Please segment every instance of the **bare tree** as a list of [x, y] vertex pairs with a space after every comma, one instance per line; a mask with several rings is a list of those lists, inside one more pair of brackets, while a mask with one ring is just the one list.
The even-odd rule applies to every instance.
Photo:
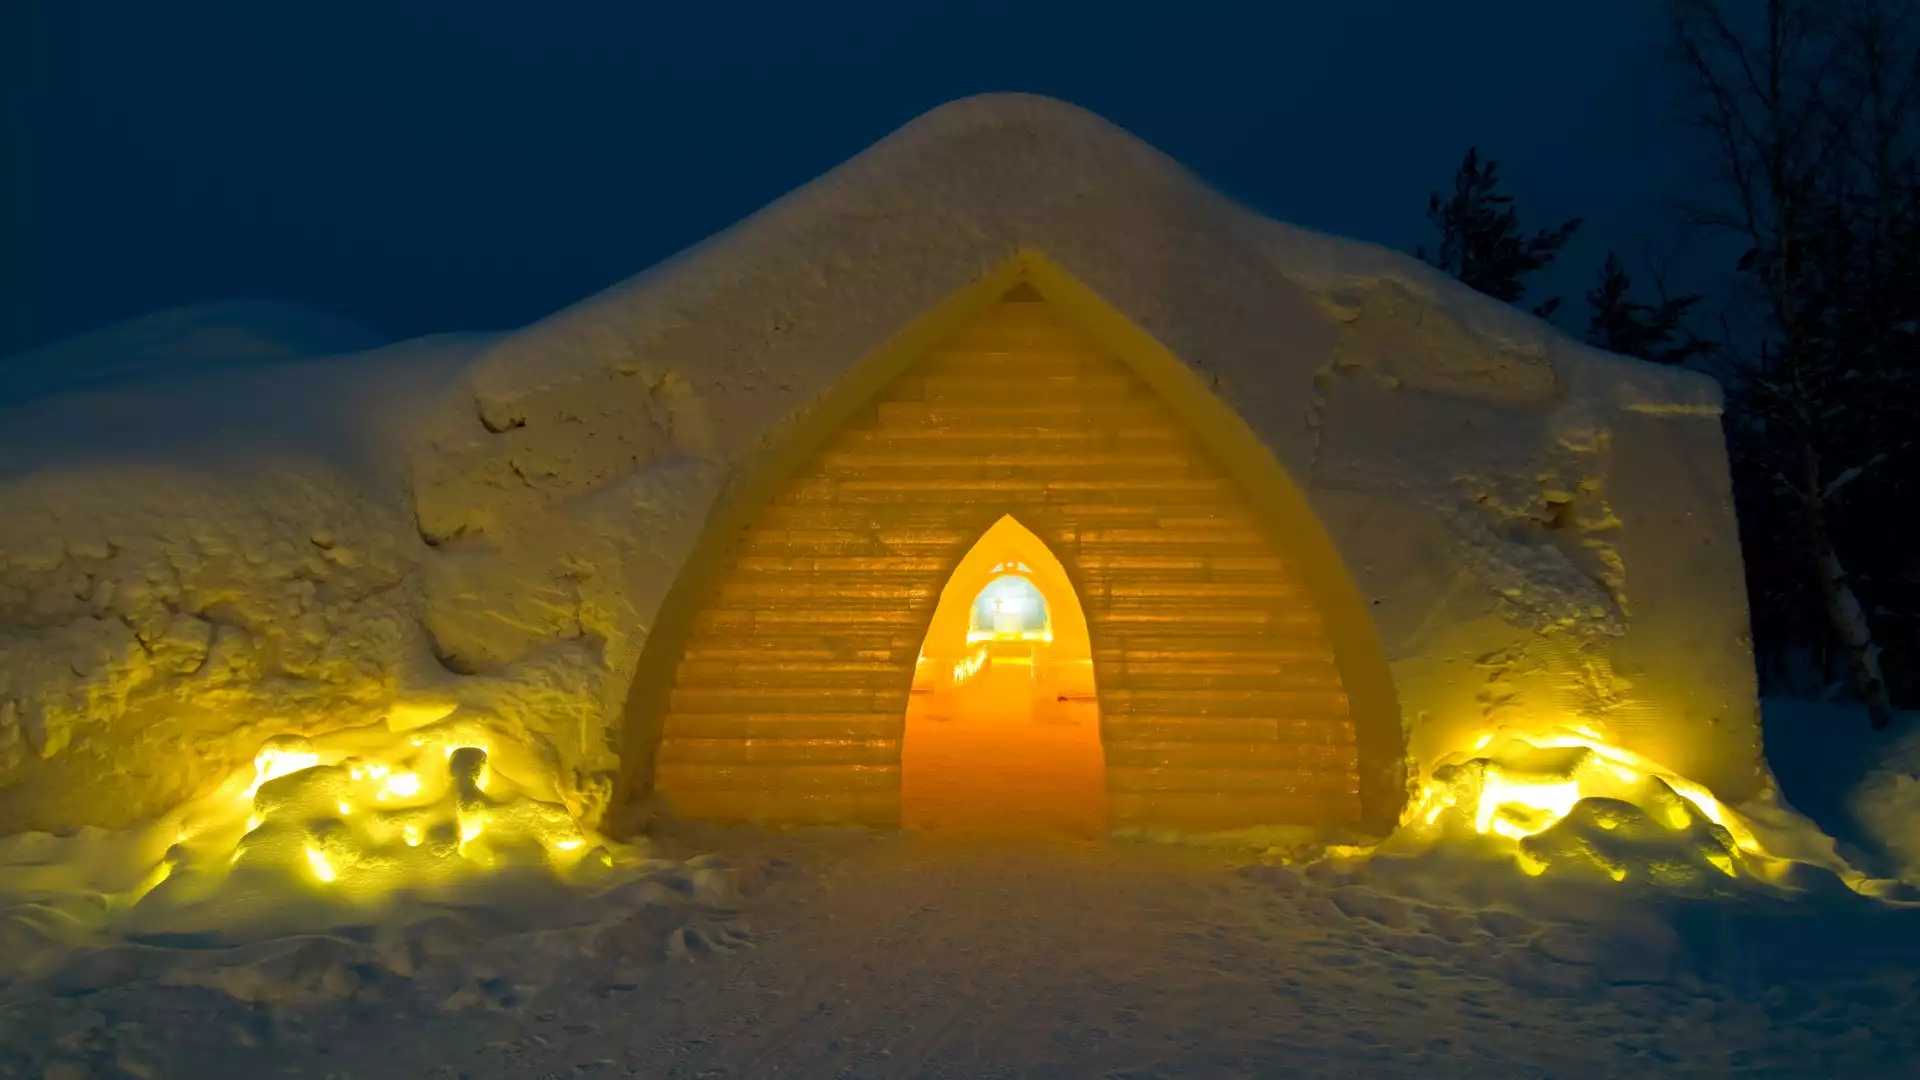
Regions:
[[1686, 117], [1703, 135], [1714, 172], [1707, 200], [1690, 209], [1694, 223], [1739, 239], [1740, 301], [1727, 308], [1719, 352], [1732, 363], [1730, 435], [1743, 472], [1756, 476], [1794, 528], [1778, 535], [1798, 539], [1796, 560], [1812, 580], [1832, 639], [1846, 655], [1849, 676], [1877, 728], [1887, 726], [1893, 714], [1873, 615], [1862, 599], [1863, 576], [1849, 570], [1853, 556], [1872, 546], [1860, 533], [1891, 524], [1848, 514], [1848, 503], [1912, 471], [1914, 298], [1897, 284], [1910, 271], [1916, 167], [1915, 119], [1920, 109], [1920, 45], [1913, 5], [1899, 0], [1668, 0], [1673, 40], [1687, 86]]

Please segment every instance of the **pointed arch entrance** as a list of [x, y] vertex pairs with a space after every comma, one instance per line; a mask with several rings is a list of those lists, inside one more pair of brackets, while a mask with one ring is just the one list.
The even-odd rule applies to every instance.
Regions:
[[916, 666], [943, 588], [979, 535], [1011, 513], [1053, 552], [1083, 607], [1096, 681], [1110, 821], [1207, 829], [1285, 823], [1390, 828], [1404, 799], [1403, 741], [1391, 683], [1364, 605], [1306, 502], [1258, 439], [1177, 359], [1045, 261], [1025, 255], [941, 309], [852, 374], [734, 490], [669, 595], [642, 654], [628, 708], [627, 784], [678, 816], [737, 821], [900, 821], [902, 737]]
[[1089, 638], [1084, 613], [1064, 567], [1040, 539], [1010, 515], [992, 525], [957, 566], [943, 588], [918, 658], [905, 721], [901, 754], [901, 823], [911, 829], [1098, 834], [1106, 825], [1106, 778]]

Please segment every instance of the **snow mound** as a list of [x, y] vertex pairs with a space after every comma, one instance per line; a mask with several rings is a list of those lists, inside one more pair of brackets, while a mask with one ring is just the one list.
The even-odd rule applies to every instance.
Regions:
[[[725, 904], [736, 886], [725, 863], [711, 858], [677, 866], [646, 858], [643, 847], [614, 843], [585, 826], [556, 789], [557, 767], [550, 747], [514, 736], [502, 719], [467, 707], [436, 718], [425, 714], [315, 737], [275, 736], [218, 788], [137, 829], [17, 834], [0, 840], [0, 985], [17, 980], [39, 985], [160, 976], [219, 989], [249, 1000], [275, 995], [347, 993], [354, 979], [333, 986], [317, 973], [368, 963], [362, 948], [324, 942], [326, 934], [368, 939], [386, 970], [408, 975], [447, 933], [463, 942], [554, 927], [597, 924], [651, 907]], [[662, 957], [716, 951], [742, 935], [688, 929], [677, 922], [656, 935]]]
[[433, 407], [482, 341], [442, 337], [351, 355], [129, 379], [0, 411], [0, 713], [0, 817], [10, 829], [122, 828], [191, 798], [241, 762], [269, 735], [360, 725], [385, 713], [408, 671], [429, 682], [440, 675], [419, 630], [417, 576], [420, 544], [405, 502], [411, 447], [422, 411]]
[[1920, 725], [1909, 723], [1906, 731], [1892, 738], [1848, 797], [1848, 805], [1864, 832], [1891, 861], [1893, 872], [1906, 882], [1920, 887]]
[[1380, 850], [1397, 853], [1449, 848], [1473, 852], [1507, 851], [1525, 875], [1629, 881], [1688, 892], [1713, 892], [1727, 882], [1747, 882], [1791, 892], [1848, 890], [1891, 900], [1920, 901], [1920, 893], [1893, 881], [1868, 877], [1842, 860], [1815, 826], [1768, 797], [1743, 812], [1723, 804], [1706, 789], [1582, 727], [1524, 731], [1504, 729], [1483, 736], [1472, 749], [1442, 757], [1408, 812], [1407, 823]]
[[0, 403], [14, 402], [122, 379], [260, 362], [361, 352], [385, 343], [375, 332], [333, 316], [282, 303], [267, 301], [224, 301], [163, 310], [0, 359]]
[[1900, 882], [1869, 877], [1839, 857], [1833, 840], [1773, 796], [1733, 808], [1657, 764], [1616, 747], [1589, 729], [1498, 730], [1437, 763], [1399, 830], [1378, 846], [1320, 846], [1307, 839], [1271, 847], [1241, 874], [1291, 897], [1310, 918], [1348, 930], [1401, 962], [1498, 980], [1534, 996], [1594, 1001], [1632, 988], [1671, 987], [1685, 994], [1723, 985], [1788, 1009], [1804, 1006], [1790, 986], [1843, 984], [1851, 994], [1902, 996], [1910, 991], [1905, 971], [1920, 960], [1920, 891]]
[[1771, 698], [1763, 701], [1767, 753], [1784, 802], [1810, 819], [1837, 842], [1838, 851], [1849, 861], [1885, 876], [1920, 886], [1920, 714], [1906, 713], [1891, 731], [1873, 731], [1863, 708], [1853, 703]]
[[[1588, 938], [1623, 941], [1624, 957], [1677, 933], [1669, 923], [1673, 911], [1758, 912], [1782, 922], [1834, 914], [1854, 925], [1893, 917], [1920, 931], [1920, 890], [1912, 882], [1869, 875], [1847, 859], [1831, 836], [1772, 792], [1736, 807], [1724, 804], [1705, 788], [1583, 726], [1498, 728], [1437, 761], [1409, 804], [1400, 828], [1378, 844], [1343, 844], [1312, 829], [1265, 828], [1198, 836], [1129, 832], [1124, 838], [1261, 852], [1261, 865], [1247, 871], [1291, 893], [1305, 880], [1320, 881], [1340, 915], [1401, 931], [1423, 920], [1408, 904], [1426, 905], [1433, 920], [1461, 910], [1500, 924], [1522, 911], [1531, 920], [1577, 925]], [[1918, 818], [1899, 797], [1880, 797], [1874, 805], [1909, 831]], [[1919, 957], [1920, 934], [1909, 934]], [[1910, 791], [1889, 778], [1889, 790]]]

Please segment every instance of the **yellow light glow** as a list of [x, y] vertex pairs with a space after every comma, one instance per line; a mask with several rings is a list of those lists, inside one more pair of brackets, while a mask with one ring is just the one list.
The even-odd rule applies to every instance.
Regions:
[[[1489, 769], [1483, 782], [1475, 824], [1476, 831], [1486, 833], [1494, 829], [1494, 823], [1502, 810], [1510, 806], [1533, 812], [1532, 816], [1549, 815], [1548, 821], [1538, 829], [1520, 831], [1514, 839], [1540, 831], [1566, 815], [1581, 798], [1578, 782], [1537, 782], [1515, 781]], [[1514, 826], [1507, 819], [1499, 818], [1503, 823], [1503, 832]]]
[[[399, 890], [457, 888], [462, 877], [496, 872], [495, 853], [536, 843], [547, 851], [553, 872], [570, 875], [578, 858], [604, 841], [579, 821], [563, 802], [543, 800], [524, 789], [514, 772], [493, 783], [482, 745], [492, 739], [467, 727], [458, 732], [425, 731], [415, 736], [431, 748], [451, 748], [449, 775], [441, 776], [430, 751], [409, 750], [404, 737], [360, 728], [311, 738], [281, 734], [268, 739], [250, 765], [237, 768], [219, 787], [170, 813], [152, 839], [171, 838], [176, 846], [221, 843], [220, 853], [169, 849], [163, 862], [130, 868], [131, 890], [114, 894], [125, 905], [199, 902], [204, 891], [222, 889], [230, 867], [246, 871], [233, 887], [249, 891], [303, 887], [362, 903], [377, 904]], [[143, 899], [171, 874], [188, 882]], [[444, 864], [456, 835], [462, 857], [457, 868]], [[403, 806], [376, 805], [377, 798], [407, 799]], [[423, 751], [434, 764], [412, 771]], [[557, 777], [550, 773], [538, 778], [558, 788]], [[255, 793], [249, 801], [238, 798], [242, 789]], [[191, 875], [173, 872], [191, 865]], [[484, 797], [475, 788], [491, 785]]]
[[319, 762], [318, 754], [309, 751], [286, 749], [269, 746], [262, 749], [255, 757], [255, 778], [246, 793], [249, 798], [256, 793], [260, 786], [274, 779], [317, 766]]
[[310, 866], [317, 878], [324, 883], [333, 883], [337, 877], [335, 870], [331, 867], [323, 853], [312, 847], [306, 847], [305, 854]]
[[[1756, 837], [1703, 786], [1661, 769], [1642, 756], [1620, 747], [1609, 744], [1589, 727], [1575, 726], [1529, 739], [1534, 745], [1546, 747], [1584, 747], [1590, 749], [1609, 771], [1624, 782], [1636, 782], [1651, 778], [1660, 780], [1691, 804], [1709, 820], [1727, 830], [1739, 848], [1751, 854], [1759, 854], [1763, 851]], [[1684, 827], [1684, 819], [1674, 827]]]
[[[1474, 739], [1471, 750], [1445, 757], [1410, 808], [1407, 820], [1432, 827], [1447, 810], [1457, 807], [1469, 814], [1474, 831], [1519, 842], [1546, 832], [1572, 812], [1583, 799], [1602, 797], [1631, 802], [1669, 829], [1682, 832], [1696, 825], [1695, 813], [1721, 828], [1737, 848], [1755, 858], [1768, 859], [1750, 828], [1702, 786], [1675, 775], [1638, 754], [1608, 742], [1588, 726], [1563, 726], [1542, 730], [1485, 732]], [[1722, 872], [1736, 877], [1738, 870], [1729, 854], [1703, 853]], [[1528, 874], [1544, 873], [1546, 864], [1522, 851], [1516, 853]], [[1627, 868], [1596, 857], [1596, 864], [1615, 880], [1625, 880]], [[1600, 829], [1614, 830], [1621, 822], [1602, 813], [1593, 819]]]
[[1518, 841], [1531, 834], [1526, 827], [1504, 816], [1496, 816], [1489, 824], [1489, 828], [1484, 831]]
[[956, 683], [964, 682], [978, 673], [985, 664], [988, 658], [986, 650], [982, 649], [975, 651], [954, 667], [953, 672], [953, 678]]
[[173, 868], [172, 862], [164, 858], [146, 875], [134, 887], [127, 896], [127, 900], [136, 903], [150, 892], [168, 879], [171, 875]]
[[1660, 778], [1678, 794], [1693, 804], [1709, 820], [1727, 830], [1740, 848], [1751, 853], [1760, 853], [1762, 849], [1757, 839], [1745, 825], [1726, 811], [1722, 804], [1703, 787], [1683, 778], [1663, 774]]
[[420, 792], [422, 784], [418, 774], [407, 772], [391, 773], [385, 778], [384, 793], [397, 797], [406, 798], [415, 796]]

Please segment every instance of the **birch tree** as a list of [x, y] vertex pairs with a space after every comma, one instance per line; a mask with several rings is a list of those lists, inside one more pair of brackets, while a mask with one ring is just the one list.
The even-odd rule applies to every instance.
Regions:
[[[1688, 209], [1692, 223], [1737, 241], [1737, 291], [1722, 313], [1718, 352], [1729, 362], [1730, 432], [1754, 568], [1789, 568], [1801, 575], [1875, 727], [1887, 727], [1893, 714], [1878, 627], [1902, 615], [1885, 601], [1900, 581], [1914, 576], [1913, 539], [1899, 515], [1877, 512], [1892, 497], [1913, 494], [1916, 354], [1915, 251], [1920, 249], [1915, 121], [1920, 105], [1920, 9], [1899, 0], [1668, 0], [1668, 18], [1685, 87], [1684, 118], [1698, 129], [1712, 172], [1705, 198]], [[1756, 605], [1782, 601], [1792, 611], [1798, 583], [1753, 578]]]

